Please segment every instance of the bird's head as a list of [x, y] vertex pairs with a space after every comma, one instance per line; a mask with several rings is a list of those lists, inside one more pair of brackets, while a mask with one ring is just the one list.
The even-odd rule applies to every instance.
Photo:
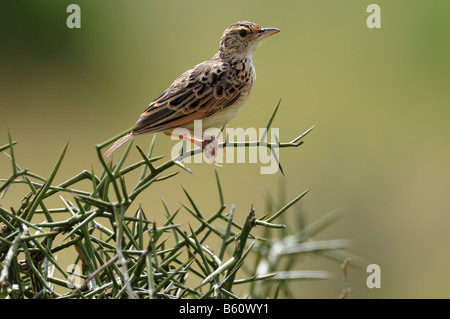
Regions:
[[222, 57], [232, 57], [238, 55], [246, 55], [244, 56], [252, 55], [262, 40], [276, 33], [280, 32], [280, 30], [275, 28], [263, 28], [259, 25], [255, 23], [246, 21], [242, 21], [230, 25], [224, 32], [221, 39], [218, 55]]

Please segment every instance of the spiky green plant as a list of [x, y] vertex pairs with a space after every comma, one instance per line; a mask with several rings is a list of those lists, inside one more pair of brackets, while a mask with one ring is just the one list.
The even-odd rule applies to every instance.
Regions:
[[[332, 278], [329, 272], [299, 270], [294, 268], [294, 260], [300, 254], [318, 252], [342, 261], [349, 256], [340, 249], [348, 247], [348, 241], [315, 241], [310, 238], [339, 217], [340, 212], [333, 212], [315, 223], [287, 232], [283, 223], [284, 213], [306, 195], [307, 190], [281, 207], [271, 207], [275, 213], [256, 218], [254, 208], [250, 208], [246, 220], [240, 224], [233, 218], [235, 208], [227, 209], [219, 176], [215, 169], [219, 199], [217, 211], [209, 217], [200, 211], [196, 200], [184, 189], [189, 204], [171, 212], [163, 198], [164, 212], [167, 218], [164, 224], [157, 225], [148, 220], [141, 205], [135, 212], [130, 211], [130, 206], [138, 195], [150, 187], [157, 187], [158, 182], [167, 181], [178, 173], [165, 173], [169, 168], [177, 166], [190, 173], [190, 169], [183, 164], [182, 159], [202, 151], [197, 149], [179, 155], [158, 165], [164, 156], [153, 156], [154, 137], [147, 155], [136, 145], [142, 160], [125, 167], [125, 163], [132, 146], [131, 142], [117, 163], [107, 162], [102, 155], [102, 149], [117, 137], [96, 146], [98, 157], [103, 169], [99, 175], [88, 169], [58, 185], [52, 184], [66, 153], [66, 145], [48, 178], [43, 178], [27, 169], [20, 168], [14, 154], [15, 143], [8, 132], [9, 141], [0, 151], [8, 151], [12, 166], [12, 176], [1, 180], [0, 191], [3, 198], [8, 189], [19, 183], [27, 185], [29, 190], [18, 207], [8, 209], [0, 205], [0, 298], [7, 298], [257, 298], [278, 298], [282, 291], [286, 297], [294, 297], [288, 285], [293, 280], [308, 278]], [[267, 143], [263, 137], [260, 141], [221, 143], [220, 147], [298, 147], [312, 128], [288, 143]], [[191, 214], [200, 224], [186, 233], [175, 220], [181, 212]], [[127, 189], [124, 177], [138, 169], [142, 170], [132, 190]], [[70, 267], [64, 267], [57, 256], [68, 251], [73, 261]], [[57, 196], [62, 204], [58, 207], [47, 207], [43, 200]], [[253, 229], [257, 226], [266, 230], [262, 236], [253, 235]], [[80, 182], [87, 180], [91, 186], [89, 190], [79, 188]], [[280, 268], [278, 261], [283, 258], [290, 260], [284, 269]], [[278, 104], [265, 129], [270, 127], [278, 109]], [[217, 253], [210, 248], [213, 243], [220, 245]], [[66, 218], [55, 220], [55, 214], [65, 214]], [[169, 246], [170, 241], [163, 234], [171, 234], [173, 243]], [[360, 262], [354, 255], [351, 262], [356, 265]], [[274, 293], [271, 288], [274, 284], [278, 285]]]

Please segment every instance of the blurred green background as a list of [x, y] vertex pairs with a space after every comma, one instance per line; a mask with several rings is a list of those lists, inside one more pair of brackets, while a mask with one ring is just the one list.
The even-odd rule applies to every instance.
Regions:
[[[280, 156], [286, 175], [259, 175], [259, 164], [229, 164], [217, 169], [221, 177], [227, 205], [236, 205], [236, 214], [245, 215], [253, 203], [258, 216], [263, 215], [268, 195], [277, 196], [280, 184], [285, 186], [287, 201], [310, 187], [311, 191], [302, 201], [301, 208], [290, 210], [291, 217], [302, 210], [312, 222], [335, 208], [342, 207], [348, 212], [338, 223], [321, 233], [317, 239], [349, 238], [355, 243], [349, 251], [381, 266], [381, 289], [367, 289], [365, 271], [349, 268], [350, 298], [448, 298], [450, 271], [450, 146], [450, 25], [448, 21], [450, 2], [446, 0], [422, 1], [415, 0], [375, 1], [381, 8], [381, 29], [368, 29], [366, 8], [372, 1], [331, 0], [309, 1], [235, 1], [174, 1], [63, 1], [2, 1], [0, 5], [0, 145], [7, 144], [7, 127], [19, 143], [15, 150], [19, 165], [43, 176], [48, 176], [65, 143], [70, 140], [69, 150], [56, 181], [61, 182], [85, 169], [99, 167], [94, 146], [133, 125], [144, 108], [185, 70], [215, 54], [223, 30], [232, 23], [241, 20], [250, 20], [267, 27], [278, 27], [283, 31], [269, 39], [258, 50], [254, 59], [258, 76], [251, 98], [236, 118], [230, 123], [231, 127], [264, 127], [279, 99], [283, 101], [273, 127], [280, 128], [280, 140], [287, 142], [313, 125], [314, 129], [299, 149], [282, 149]], [[194, 174], [181, 173], [175, 178], [151, 188], [138, 198], [150, 220], [164, 218], [160, 195], [164, 196], [171, 209], [176, 209], [185, 198], [180, 185], [186, 187], [205, 212], [215, 210], [218, 204], [213, 165], [190, 164]], [[334, 271], [336, 280], [296, 282], [296, 291], [300, 298], [336, 298], [343, 288], [339, 264], [318, 258], [312, 258], [299, 268]], [[68, 29], [66, 7], [74, 2], [81, 6], [81, 29]], [[174, 141], [159, 133], [154, 155], [169, 154]], [[17, 206], [22, 194], [17, 186], [17, 193], [11, 192], [0, 203], [5, 206]], [[0, 178], [10, 177], [10, 163], [6, 156], [0, 156]], [[151, 135], [134, 139], [144, 150], [149, 146]], [[133, 151], [132, 159], [139, 159], [138, 151]]]

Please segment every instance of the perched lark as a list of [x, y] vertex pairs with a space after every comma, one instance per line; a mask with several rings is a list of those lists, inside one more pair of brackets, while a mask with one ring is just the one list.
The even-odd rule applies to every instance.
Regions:
[[226, 29], [221, 37], [219, 50], [212, 59], [201, 63], [183, 73], [158, 97], [152, 102], [142, 114], [130, 133], [117, 140], [105, 154], [108, 156], [121, 145], [134, 136], [139, 135], [164, 131], [168, 136], [174, 128], [185, 128], [192, 131], [195, 120], [202, 120], [202, 129], [213, 127], [219, 128], [233, 119], [250, 95], [256, 76], [252, 58], [256, 49], [263, 39], [280, 31], [275, 28], [264, 28], [252, 22], [242, 21], [233, 24]]

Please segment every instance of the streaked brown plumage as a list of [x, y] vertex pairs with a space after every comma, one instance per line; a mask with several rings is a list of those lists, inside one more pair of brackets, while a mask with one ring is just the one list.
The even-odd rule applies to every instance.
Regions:
[[164, 131], [169, 131], [181, 127], [192, 130], [194, 121], [201, 120], [203, 129], [211, 127], [220, 127], [229, 122], [237, 113], [249, 96], [256, 77], [255, 69], [253, 65], [252, 57], [261, 40], [280, 31], [274, 28], [264, 28], [252, 22], [242, 21], [231, 25], [224, 32], [221, 38], [219, 50], [211, 60], [200, 63], [179, 76], [163, 93], [152, 102], [142, 114], [130, 133], [116, 141], [104, 155], [108, 156], [121, 145], [133, 136]]

